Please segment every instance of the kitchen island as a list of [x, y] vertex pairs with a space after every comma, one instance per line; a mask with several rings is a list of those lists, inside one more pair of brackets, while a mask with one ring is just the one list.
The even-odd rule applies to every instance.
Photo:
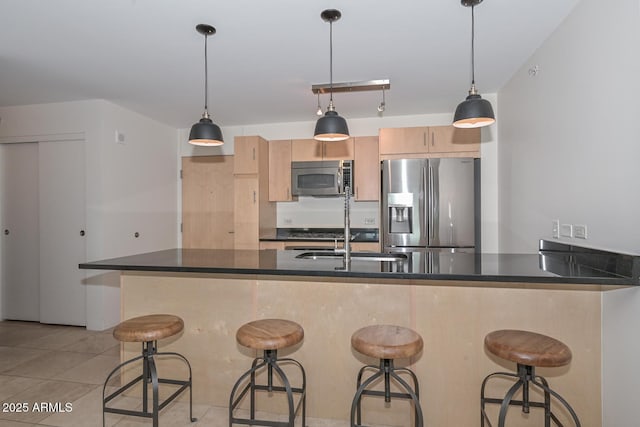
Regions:
[[[601, 307], [602, 291], [637, 285], [637, 264], [624, 258], [615, 269], [600, 267], [613, 264], [596, 253], [589, 257], [599, 262], [580, 262], [582, 255], [564, 252], [517, 255], [442, 253], [409, 253], [406, 260], [381, 262], [354, 259], [346, 269], [341, 259], [299, 259], [300, 251], [240, 251], [175, 249], [82, 264], [80, 268], [121, 270], [122, 319], [150, 313], [173, 313], [185, 319], [184, 335], [160, 344], [162, 349], [179, 351], [189, 357], [194, 369], [194, 401], [226, 407], [233, 382], [249, 367], [252, 353], [236, 344], [235, 331], [243, 324], [254, 319], [280, 317], [298, 322], [306, 330], [303, 343], [289, 353], [306, 366], [308, 387], [308, 416], [347, 420], [357, 372], [364, 362], [376, 364], [351, 350], [350, 335], [364, 325], [388, 323], [410, 327], [422, 335], [425, 344], [422, 354], [414, 360], [402, 361], [413, 368], [419, 378], [425, 425], [452, 426], [479, 425], [479, 386], [486, 373], [513, 369], [512, 364], [487, 356], [482, 345], [485, 334], [496, 329], [525, 329], [554, 336], [569, 345], [575, 357], [568, 367], [539, 370], [574, 407], [584, 425], [601, 426], [601, 365], [602, 343]], [[376, 424], [411, 425], [405, 401], [394, 401], [388, 409], [379, 401], [365, 403], [366, 412]], [[517, 407], [510, 410], [510, 426], [522, 425]], [[138, 347], [125, 345], [122, 357], [129, 358], [140, 352]], [[161, 366], [170, 372], [174, 366]]]

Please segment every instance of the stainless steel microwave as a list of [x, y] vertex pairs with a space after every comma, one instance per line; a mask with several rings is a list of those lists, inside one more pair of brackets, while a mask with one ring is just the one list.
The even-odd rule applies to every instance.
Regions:
[[341, 160], [337, 161], [325, 161], [291, 162], [292, 168], [291, 172], [292, 182], [292, 194], [295, 196], [335, 196], [344, 194], [346, 186], [350, 186], [350, 192], [353, 193], [353, 161], [349, 160]]

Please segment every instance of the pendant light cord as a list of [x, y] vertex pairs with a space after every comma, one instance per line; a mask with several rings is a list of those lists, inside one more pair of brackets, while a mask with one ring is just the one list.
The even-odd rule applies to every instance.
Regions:
[[205, 56], [204, 54], [205, 62], [205, 96], [204, 109], [207, 116], [208, 118], [208, 69], [207, 48], [207, 40], [208, 36], [206, 34], [205, 37]]
[[332, 65], [332, 56], [333, 58], [332, 49], [332, 27], [333, 21], [330, 21], [330, 104], [332, 104], [333, 100], [333, 90]]
[[475, 85], [475, 62], [474, 41], [474, 36], [475, 32], [474, 25], [475, 27], [474, 11], [475, 7], [473, 4], [471, 8], [472, 18], [472, 25], [471, 46], [471, 52], [472, 56], [471, 60], [472, 68], [472, 86]]

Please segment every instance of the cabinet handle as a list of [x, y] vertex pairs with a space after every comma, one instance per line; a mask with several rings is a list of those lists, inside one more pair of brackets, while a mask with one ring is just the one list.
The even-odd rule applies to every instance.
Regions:
[[423, 133], [423, 144], [426, 148], [427, 143], [426, 140], [427, 138], [426, 133]]
[[135, 232], [134, 235], [135, 238], [139, 238], [140, 234], [139, 232]]
[[358, 192], [359, 188], [360, 187], [356, 186], [355, 193], [355, 197], [357, 200], [358, 196]]
[[80, 236], [84, 237], [85, 235], [85, 230], [80, 230]]
[[434, 147], [435, 145], [435, 140], [434, 142], [435, 138], [435, 132], [432, 132], [431, 135], [431, 146]]
[[256, 192], [254, 189], [253, 194], [253, 202], [255, 205], [256, 201]]
[[256, 151], [255, 146], [252, 150], [252, 160], [256, 161], [255, 160], [256, 158]]
[[8, 229], [5, 229], [4, 231], [4, 235], [9, 235], [10, 233]]
[[286, 194], [286, 198], [289, 199], [290, 199], [290, 189], [291, 188], [287, 187]]

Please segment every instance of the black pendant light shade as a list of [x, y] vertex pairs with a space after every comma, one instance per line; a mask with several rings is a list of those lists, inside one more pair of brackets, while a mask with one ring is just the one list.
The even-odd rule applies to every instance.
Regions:
[[495, 115], [492, 107], [489, 101], [481, 98], [476, 89], [475, 84], [475, 65], [474, 38], [475, 28], [474, 7], [482, 2], [482, 0], [461, 0], [462, 5], [472, 9], [472, 39], [471, 43], [472, 63], [472, 78], [471, 87], [469, 94], [465, 100], [457, 106], [454, 116], [453, 123], [453, 127], [464, 128], [476, 128], [490, 125], [495, 122]]
[[481, 127], [493, 124], [495, 121], [495, 116], [491, 104], [488, 100], [482, 99], [479, 94], [469, 94], [465, 100], [457, 106], [454, 116], [454, 126], [460, 128], [470, 128]]
[[215, 146], [223, 144], [223, 137], [222, 132], [219, 126], [213, 123], [211, 119], [202, 117], [200, 121], [192, 126], [189, 136], [189, 143], [201, 146]]
[[349, 133], [346, 120], [342, 117], [334, 110], [328, 110], [323, 117], [319, 118], [316, 124], [314, 135], [314, 139], [322, 141], [341, 141], [349, 138]]
[[213, 123], [208, 112], [208, 75], [207, 52], [207, 37], [216, 33], [215, 27], [205, 24], [200, 24], [196, 26], [197, 32], [205, 36], [205, 96], [204, 113], [198, 123], [194, 124], [191, 128], [189, 136], [189, 143], [193, 145], [204, 146], [218, 146], [224, 144], [222, 132], [219, 126]]
[[332, 26], [333, 22], [341, 18], [341, 12], [334, 9], [328, 9], [321, 12], [321, 17], [325, 22], [329, 22], [330, 26], [330, 103], [324, 116], [318, 119], [315, 128], [314, 135], [314, 139], [320, 141], [341, 141], [349, 138], [349, 133], [347, 124], [345, 119], [336, 112], [333, 102], [332, 53]]

